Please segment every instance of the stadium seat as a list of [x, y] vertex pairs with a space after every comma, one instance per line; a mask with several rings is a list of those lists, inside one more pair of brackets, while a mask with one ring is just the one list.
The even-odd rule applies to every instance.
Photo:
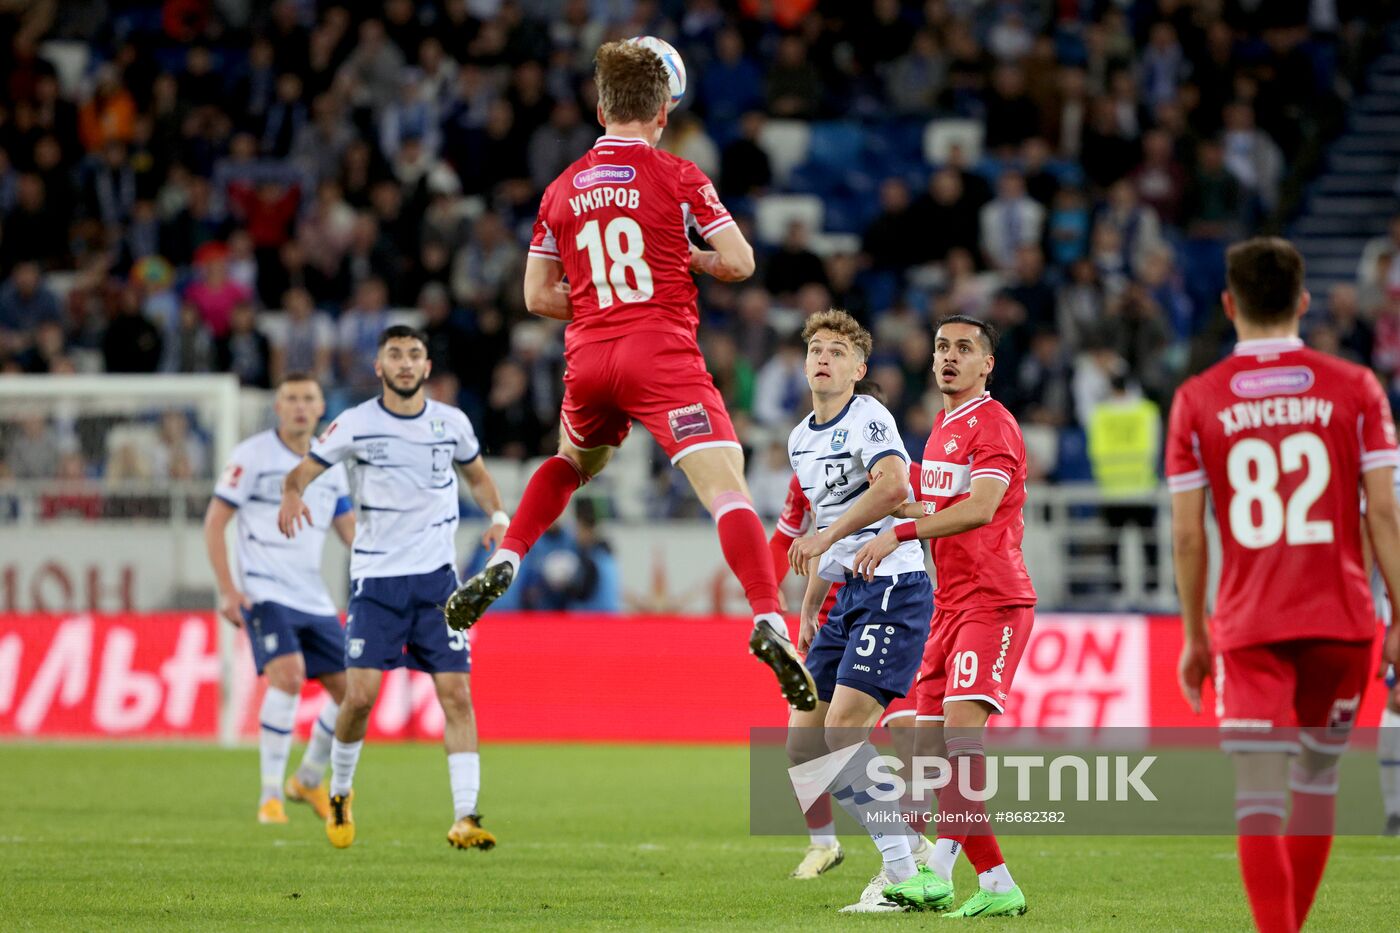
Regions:
[[811, 233], [818, 233], [824, 229], [824, 208], [822, 199], [814, 195], [768, 195], [756, 201], [755, 222], [758, 240], [763, 244], [774, 245], [781, 243], [791, 222], [797, 220], [804, 222]]
[[74, 41], [50, 40], [39, 45], [39, 56], [53, 65], [63, 94], [75, 96], [80, 93], [84, 76], [87, 72], [91, 54], [91, 47], [84, 43]]
[[847, 121], [828, 121], [815, 123], [811, 127], [807, 161], [811, 164], [822, 167], [830, 171], [841, 172], [860, 167], [865, 146], [865, 133], [859, 124]]
[[809, 154], [812, 133], [810, 125], [802, 121], [786, 120], [772, 120], [765, 124], [759, 135], [758, 144], [768, 155], [775, 182], [780, 185], [786, 184], [794, 168], [806, 162]]
[[853, 233], [814, 232], [810, 237], [809, 244], [811, 251], [820, 257], [825, 258], [833, 255], [854, 254], [860, 252], [861, 242], [860, 237]]
[[953, 146], [961, 146], [966, 164], [976, 163], [982, 156], [984, 129], [980, 121], [965, 119], [941, 119], [930, 121], [925, 128], [923, 138], [923, 154], [926, 161], [932, 164], [941, 164], [947, 161]]

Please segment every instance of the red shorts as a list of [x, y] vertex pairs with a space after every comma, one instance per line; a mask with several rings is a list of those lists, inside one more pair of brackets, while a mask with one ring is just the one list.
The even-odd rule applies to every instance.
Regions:
[[674, 463], [693, 450], [709, 447], [741, 448], [721, 396], [693, 339], [678, 334], [638, 333], [611, 340], [587, 343], [567, 352], [561, 425], [570, 441], [578, 448], [618, 447], [629, 433], [632, 419], [640, 421]]
[[1034, 619], [1034, 606], [1016, 606], [991, 609], [935, 610], [930, 633], [914, 688], [917, 713], [920, 718], [942, 719], [944, 703], [955, 700], [982, 700], [998, 712], [1003, 712], [1019, 660], [1029, 639]]
[[1220, 652], [1215, 659], [1216, 709], [1225, 750], [1296, 751], [1299, 742], [1319, 752], [1339, 754], [1345, 750], [1373, 660], [1372, 642], [1305, 639], [1249, 646]]
[[898, 722], [902, 725], [912, 725], [916, 712], [916, 700], [915, 691], [911, 690], [907, 695], [895, 699], [887, 706], [883, 715], [879, 721], [878, 726], [888, 726], [892, 720]]

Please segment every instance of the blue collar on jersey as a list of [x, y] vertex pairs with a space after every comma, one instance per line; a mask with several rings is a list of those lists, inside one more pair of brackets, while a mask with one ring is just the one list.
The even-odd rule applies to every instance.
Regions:
[[816, 431], [822, 431], [835, 425], [844, 417], [851, 407], [857, 397], [854, 393], [851, 398], [841, 410], [838, 414], [828, 421], [820, 424], [815, 421], [815, 412], [809, 417], [809, 429]]
[[422, 416], [427, 410], [427, 402], [425, 399], [423, 408], [417, 414], [409, 415], [404, 415], [396, 413], [390, 410], [384, 403], [383, 397], [381, 395], [377, 401], [382, 410], [386, 413], [395, 418], [403, 420], [412, 420]]

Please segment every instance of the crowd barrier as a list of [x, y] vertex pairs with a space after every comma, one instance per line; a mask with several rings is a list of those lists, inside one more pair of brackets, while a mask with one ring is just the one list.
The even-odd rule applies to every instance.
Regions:
[[[784, 725], [786, 711], [765, 668], [747, 654], [748, 619], [728, 617], [494, 613], [471, 632], [473, 694], [483, 740], [745, 742], [751, 728]], [[209, 612], [171, 612], [150, 614], [0, 615], [0, 738], [240, 740], [254, 736], [261, 693], [244, 637]], [[1215, 723], [1209, 687], [1205, 712], [1194, 716], [1177, 691], [1176, 666], [1180, 645], [1180, 621], [1169, 616], [1040, 614], [1014, 683], [1013, 700], [998, 726], [1070, 727], [1209, 726]], [[369, 730], [376, 739], [412, 740], [440, 738], [443, 723], [429, 677], [401, 669], [387, 675]], [[1373, 680], [1363, 698], [1358, 723], [1376, 725], [1385, 691]], [[320, 686], [309, 683], [300, 706], [298, 732], [304, 735], [319, 709]]]

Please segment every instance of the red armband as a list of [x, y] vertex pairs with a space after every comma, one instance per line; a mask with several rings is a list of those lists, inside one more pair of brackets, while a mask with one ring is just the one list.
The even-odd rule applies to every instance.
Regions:
[[908, 521], [892, 526], [896, 539], [901, 542], [905, 542], [918, 540], [917, 527], [917, 521]]

